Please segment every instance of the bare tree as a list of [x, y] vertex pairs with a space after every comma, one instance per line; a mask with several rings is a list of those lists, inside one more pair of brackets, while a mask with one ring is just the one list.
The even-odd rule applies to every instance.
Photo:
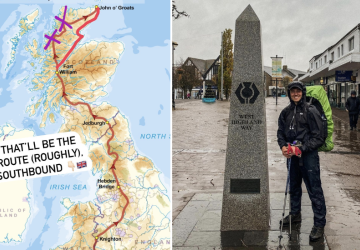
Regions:
[[199, 77], [197, 73], [194, 65], [186, 65], [184, 64], [184, 60], [181, 58], [177, 63], [175, 67], [174, 66], [173, 84], [174, 88], [181, 88], [185, 96], [188, 90], [191, 94], [191, 92], [193, 88], [200, 85], [201, 83], [201, 79], [199, 79]]
[[174, 19], [174, 20], [178, 19], [183, 16], [188, 17], [190, 17], [190, 15], [185, 12], [187, 11], [179, 11], [177, 8], [176, 3], [175, 5], [175, 0], [172, 0], [172, 16]]

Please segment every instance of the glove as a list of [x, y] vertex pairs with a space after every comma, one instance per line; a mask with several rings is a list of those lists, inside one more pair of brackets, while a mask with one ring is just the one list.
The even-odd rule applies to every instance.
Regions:
[[301, 151], [298, 147], [294, 146], [291, 146], [289, 142], [288, 145], [288, 152], [286, 152], [290, 155], [294, 155], [300, 157], [301, 157], [302, 152]]

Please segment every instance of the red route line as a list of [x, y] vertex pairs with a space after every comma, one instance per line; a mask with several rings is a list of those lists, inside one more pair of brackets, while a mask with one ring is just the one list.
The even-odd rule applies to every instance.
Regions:
[[[110, 142], [114, 137], [114, 131], [110, 123], [108, 123], [110, 129], [112, 133], [110, 137], [107, 142], [108, 149], [107, 151], [108, 155], [116, 155], [111, 168], [114, 177], [117, 183], [118, 188], [120, 192], [125, 198], [127, 202], [122, 212], [121, 219], [116, 222], [114, 222], [111, 226], [107, 227], [104, 231], [97, 236], [98, 237], [106, 233], [110, 229], [115, 226], [123, 220], [125, 213], [126, 209], [129, 204], [129, 199], [123, 191], [120, 186], [118, 179], [114, 170], [115, 168], [115, 164], [119, 157], [116, 152], [110, 152]], [[85, 35], [79, 34], [80, 30], [84, 28], [88, 24], [94, 21], [98, 18], [100, 11], [98, 7], [95, 8], [96, 14], [94, 18], [86, 22], [81, 26], [77, 29], [76, 33], [79, 38], [75, 42], [70, 49], [66, 54], [59, 64], [55, 56], [56, 55], [55, 46], [54, 42], [52, 42], [53, 51], [54, 55], [54, 59], [56, 66], [56, 71], [58, 71], [61, 66], [66, 60], [72, 52], [76, 46], [81, 40]], [[60, 80], [62, 85], [63, 92], [63, 96], [67, 102], [74, 106], [81, 105], [86, 105], [91, 115], [95, 119], [99, 119], [107, 122], [106, 118], [97, 116], [93, 113], [91, 108], [89, 104], [84, 102], [78, 102], [74, 103], [70, 101], [67, 97], [65, 90], [65, 85], [59, 73], [55, 73]], [[93, 250], [95, 250], [98, 241], [95, 237], [95, 241], [93, 246]], [[53, 36], [55, 37], [59, 37], [66, 32], [66, 29], [58, 35]], [[86, 19], [83, 17], [71, 23], [72, 24], [82, 19]], [[92, 15], [94, 13], [90, 13], [86, 18]]]
[[[126, 199], [127, 202], [123, 210], [122, 211], [122, 215], [120, 219], [116, 224], [121, 222], [123, 220], [126, 209], [129, 204], [129, 200], [128, 198], [122, 190], [120, 187], [119, 189], [121, 193]], [[115, 226], [116, 226], [115, 223], [113, 224], [107, 228], [101, 233], [96, 237], [99, 237], [104, 234], [110, 229]], [[95, 250], [95, 246], [96, 246], [97, 241], [96, 239], [93, 247], [93, 250]], [[116, 177], [116, 181], [119, 188], [120, 186], [120, 185], [117, 178]], [[112, 169], [112, 172], [115, 177], [116, 175], [114, 171], [114, 169]]]

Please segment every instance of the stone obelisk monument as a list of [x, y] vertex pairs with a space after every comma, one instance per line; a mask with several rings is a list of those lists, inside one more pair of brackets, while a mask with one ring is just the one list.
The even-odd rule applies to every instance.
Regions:
[[231, 96], [225, 171], [221, 226], [221, 231], [245, 230], [267, 230], [269, 226], [270, 215], [267, 149], [266, 117], [263, 76], [261, 33], [260, 21], [251, 6], [249, 4], [236, 21], [234, 51], [234, 63]]

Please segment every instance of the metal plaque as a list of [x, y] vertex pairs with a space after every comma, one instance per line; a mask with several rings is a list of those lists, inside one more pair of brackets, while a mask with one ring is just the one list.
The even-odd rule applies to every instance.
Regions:
[[231, 179], [230, 182], [230, 193], [245, 194], [251, 194], [260, 193], [260, 179]]

